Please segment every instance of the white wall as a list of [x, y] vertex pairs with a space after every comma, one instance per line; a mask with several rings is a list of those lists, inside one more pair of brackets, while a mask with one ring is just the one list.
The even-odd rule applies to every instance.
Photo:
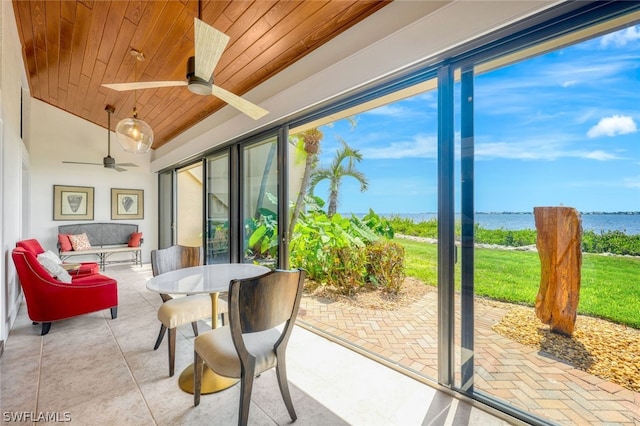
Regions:
[[10, 327], [17, 313], [21, 299], [21, 293], [11, 258], [11, 251], [15, 246], [15, 242], [20, 239], [22, 228], [29, 225], [23, 219], [22, 201], [23, 197], [23, 164], [28, 169], [28, 155], [20, 136], [20, 101], [24, 78], [20, 45], [11, 2], [1, 1], [0, 7], [2, 35], [0, 53], [0, 174], [0, 245], [2, 252], [0, 263], [0, 340], [6, 340]]
[[[100, 163], [107, 154], [107, 129], [80, 119], [64, 111], [37, 100], [32, 100], [31, 115], [30, 141], [32, 206], [31, 213], [31, 237], [38, 239], [44, 248], [57, 252], [57, 226], [72, 223], [83, 223], [89, 221], [53, 221], [53, 185], [61, 185], [94, 187], [94, 222], [136, 223], [143, 234], [143, 261], [148, 262], [151, 249], [157, 248], [157, 175], [149, 171], [150, 154], [131, 154], [124, 151], [117, 142], [115, 134], [111, 131], [111, 156], [115, 158], [117, 163], [134, 163], [140, 167], [128, 167], [126, 172], [120, 172], [97, 165], [65, 164], [61, 161], [71, 161]], [[144, 220], [111, 220], [111, 188], [138, 189], [144, 190]], [[82, 260], [79, 256], [73, 260]]]

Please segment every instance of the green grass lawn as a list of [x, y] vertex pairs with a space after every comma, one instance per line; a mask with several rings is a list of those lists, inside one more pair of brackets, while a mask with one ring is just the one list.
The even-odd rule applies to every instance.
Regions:
[[[640, 258], [583, 254], [583, 260], [578, 313], [603, 318], [640, 329]], [[534, 306], [540, 282], [540, 261], [537, 253], [529, 252], [476, 248], [475, 253], [475, 293], [492, 299]], [[405, 266], [407, 275], [420, 279], [434, 287], [437, 283], [437, 245], [402, 239], [395, 239], [405, 247]], [[456, 288], [460, 283], [460, 264], [456, 268]]]

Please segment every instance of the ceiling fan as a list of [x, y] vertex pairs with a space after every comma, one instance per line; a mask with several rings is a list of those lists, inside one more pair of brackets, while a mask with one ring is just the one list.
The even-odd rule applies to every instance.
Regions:
[[109, 169], [114, 169], [119, 172], [127, 171], [128, 170], [122, 167], [139, 167], [135, 164], [131, 163], [116, 163], [115, 159], [110, 156], [110, 146], [111, 124], [111, 114], [115, 111], [114, 107], [110, 105], [106, 105], [105, 109], [108, 113], [108, 125], [107, 129], [108, 133], [108, 151], [107, 156], [103, 158], [103, 163], [78, 162], [70, 161], [63, 161], [63, 163], [74, 164], [80, 164], [97, 165], [102, 166]]
[[[229, 41], [229, 36], [216, 29], [197, 18], [194, 18], [195, 56], [190, 57], [187, 62], [186, 81], [163, 81], [102, 84], [102, 86], [118, 91], [128, 91], [132, 90], [167, 87], [186, 86], [193, 93], [201, 95], [214, 95], [245, 114], [256, 120], [266, 115], [268, 111], [220, 87], [213, 84], [213, 71]], [[130, 52], [136, 56], [139, 61], [145, 57], [135, 49]]]

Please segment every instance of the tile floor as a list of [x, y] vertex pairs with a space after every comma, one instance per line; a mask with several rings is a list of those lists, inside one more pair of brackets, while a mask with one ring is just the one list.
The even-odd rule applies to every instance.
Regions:
[[[155, 315], [161, 299], [145, 287], [146, 280], [152, 276], [149, 265], [142, 266], [109, 266], [106, 273], [119, 281], [119, 311], [117, 320], [111, 320], [108, 310], [54, 323], [48, 336], [39, 336], [40, 327], [30, 323], [23, 303], [0, 360], [0, 406], [2, 424], [13, 424], [17, 419], [27, 420], [45, 416], [74, 425], [232, 425], [237, 423], [239, 384], [219, 393], [203, 396], [199, 406], [194, 408], [192, 396], [180, 390], [177, 385], [178, 376], [168, 377], [166, 338], [158, 351], [152, 351], [159, 325]], [[288, 355], [288, 374], [299, 425], [501, 425], [507, 423], [487, 413], [394, 371], [297, 326], [290, 341]], [[249, 422], [254, 425], [278, 425], [291, 423], [279, 393], [274, 372], [270, 370], [255, 381]], [[180, 371], [191, 362], [193, 356], [191, 327], [185, 326], [177, 335], [176, 372]], [[32, 420], [17, 424], [36, 424]]]

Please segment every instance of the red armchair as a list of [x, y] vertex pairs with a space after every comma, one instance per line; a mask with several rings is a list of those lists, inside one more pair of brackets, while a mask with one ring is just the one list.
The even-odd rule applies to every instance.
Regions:
[[30, 251], [22, 247], [17, 247], [11, 253], [24, 294], [29, 318], [35, 323], [42, 323], [41, 335], [46, 335], [50, 330], [52, 321], [60, 320], [105, 309], [110, 309], [112, 319], [116, 319], [118, 301], [116, 280], [100, 274], [96, 274], [72, 277], [72, 282], [68, 284], [55, 279], [38, 261], [35, 255]]
[[[70, 275], [75, 276], [82, 276], [91, 275], [99, 273], [99, 267], [98, 263], [94, 262], [82, 262], [77, 269], [69, 271]], [[41, 245], [36, 239], [28, 239], [26, 240], [19, 241], [16, 243], [16, 247], [20, 247], [25, 249], [30, 252], [36, 257], [40, 254], [45, 252], [44, 248]]]

